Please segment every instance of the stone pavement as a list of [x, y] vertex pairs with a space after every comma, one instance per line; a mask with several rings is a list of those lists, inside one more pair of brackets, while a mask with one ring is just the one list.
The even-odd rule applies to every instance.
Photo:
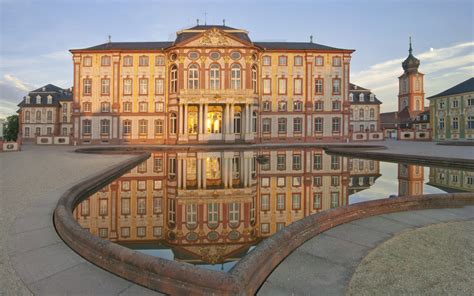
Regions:
[[[346, 294], [349, 283], [354, 272], [359, 264], [372, 249], [401, 232], [412, 229], [448, 221], [474, 220], [474, 205], [462, 208], [444, 209], [433, 209], [386, 214], [358, 220], [335, 227], [311, 239], [298, 248], [290, 255], [282, 261], [278, 267], [274, 270], [260, 289], [258, 295], [342, 295]], [[453, 280], [450, 274], [446, 274], [444, 280], [448, 281]], [[365, 294], [377, 295], [371, 291], [364, 290]], [[433, 258], [424, 257], [419, 260], [432, 260]]]

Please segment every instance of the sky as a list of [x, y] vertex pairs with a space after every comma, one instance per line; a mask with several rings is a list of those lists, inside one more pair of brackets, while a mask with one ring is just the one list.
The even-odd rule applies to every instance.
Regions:
[[425, 97], [436, 94], [469, 78], [474, 76], [474, 2], [461, 0], [439, 0], [387, 1], [382, 0], [284, 1], [172, 1], [74, 0], [52, 1], [0, 0], [0, 118], [14, 114], [20, 101], [29, 91], [50, 83], [66, 88], [72, 86], [73, 66], [69, 49], [88, 47], [106, 42], [110, 34], [113, 41], [164, 41], [173, 40], [178, 30], [195, 25], [198, 17], [202, 25], [206, 18], [207, 24], [222, 24], [223, 18], [230, 27], [247, 29], [253, 41], [308, 41], [311, 34], [314, 42], [335, 47], [355, 49], [351, 62], [351, 82], [372, 90], [383, 103], [382, 112], [395, 111], [397, 107], [398, 77], [403, 73], [401, 62], [408, 56], [408, 38], [412, 35], [414, 55], [421, 60], [420, 72], [425, 74]]

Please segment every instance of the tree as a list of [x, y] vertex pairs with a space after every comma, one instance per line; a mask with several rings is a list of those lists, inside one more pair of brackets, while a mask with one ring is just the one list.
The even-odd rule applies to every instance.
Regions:
[[14, 115], [7, 117], [6, 126], [5, 124], [4, 133], [4, 139], [7, 141], [16, 141], [17, 139], [19, 127], [19, 120], [18, 115]]

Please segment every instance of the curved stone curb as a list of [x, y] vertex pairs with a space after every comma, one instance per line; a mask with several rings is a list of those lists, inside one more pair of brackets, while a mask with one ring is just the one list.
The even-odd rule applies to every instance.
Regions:
[[74, 219], [72, 213], [76, 205], [84, 198], [132, 168], [151, 155], [147, 153], [143, 153], [130, 160], [120, 163], [108, 172], [93, 176], [69, 189], [61, 197], [54, 212], [54, 220], [57, 232], [66, 243], [79, 254], [95, 264], [117, 275], [152, 289], [171, 294], [191, 294], [247, 295], [254, 294], [277, 265], [295, 249], [311, 238], [335, 226], [359, 219], [381, 214], [420, 209], [459, 207], [474, 204], [474, 193], [441, 194], [416, 196], [370, 201], [334, 209], [309, 216], [292, 224], [259, 244], [254, 250], [243, 258], [227, 273], [217, 271], [207, 270], [191, 265], [145, 255], [92, 235], [81, 227]]
[[469, 170], [474, 170], [474, 159], [456, 158], [439, 157], [419, 155], [413, 155], [397, 154], [380, 152], [366, 151], [369, 149], [359, 149], [335, 148], [329, 147], [325, 149], [326, 153], [350, 157], [370, 159], [379, 160], [389, 162], [397, 162], [395, 163], [403, 162], [426, 166], [445, 167], [451, 167]]

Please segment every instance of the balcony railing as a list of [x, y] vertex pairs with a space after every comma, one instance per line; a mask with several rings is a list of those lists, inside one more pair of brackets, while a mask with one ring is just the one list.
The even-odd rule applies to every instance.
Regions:
[[216, 90], [206, 89], [182, 89], [179, 93], [180, 96], [190, 96], [194, 97], [198, 96], [213, 97], [217, 98], [222, 97], [240, 97], [240, 96], [248, 98], [258, 96], [250, 89], [220, 89]]

